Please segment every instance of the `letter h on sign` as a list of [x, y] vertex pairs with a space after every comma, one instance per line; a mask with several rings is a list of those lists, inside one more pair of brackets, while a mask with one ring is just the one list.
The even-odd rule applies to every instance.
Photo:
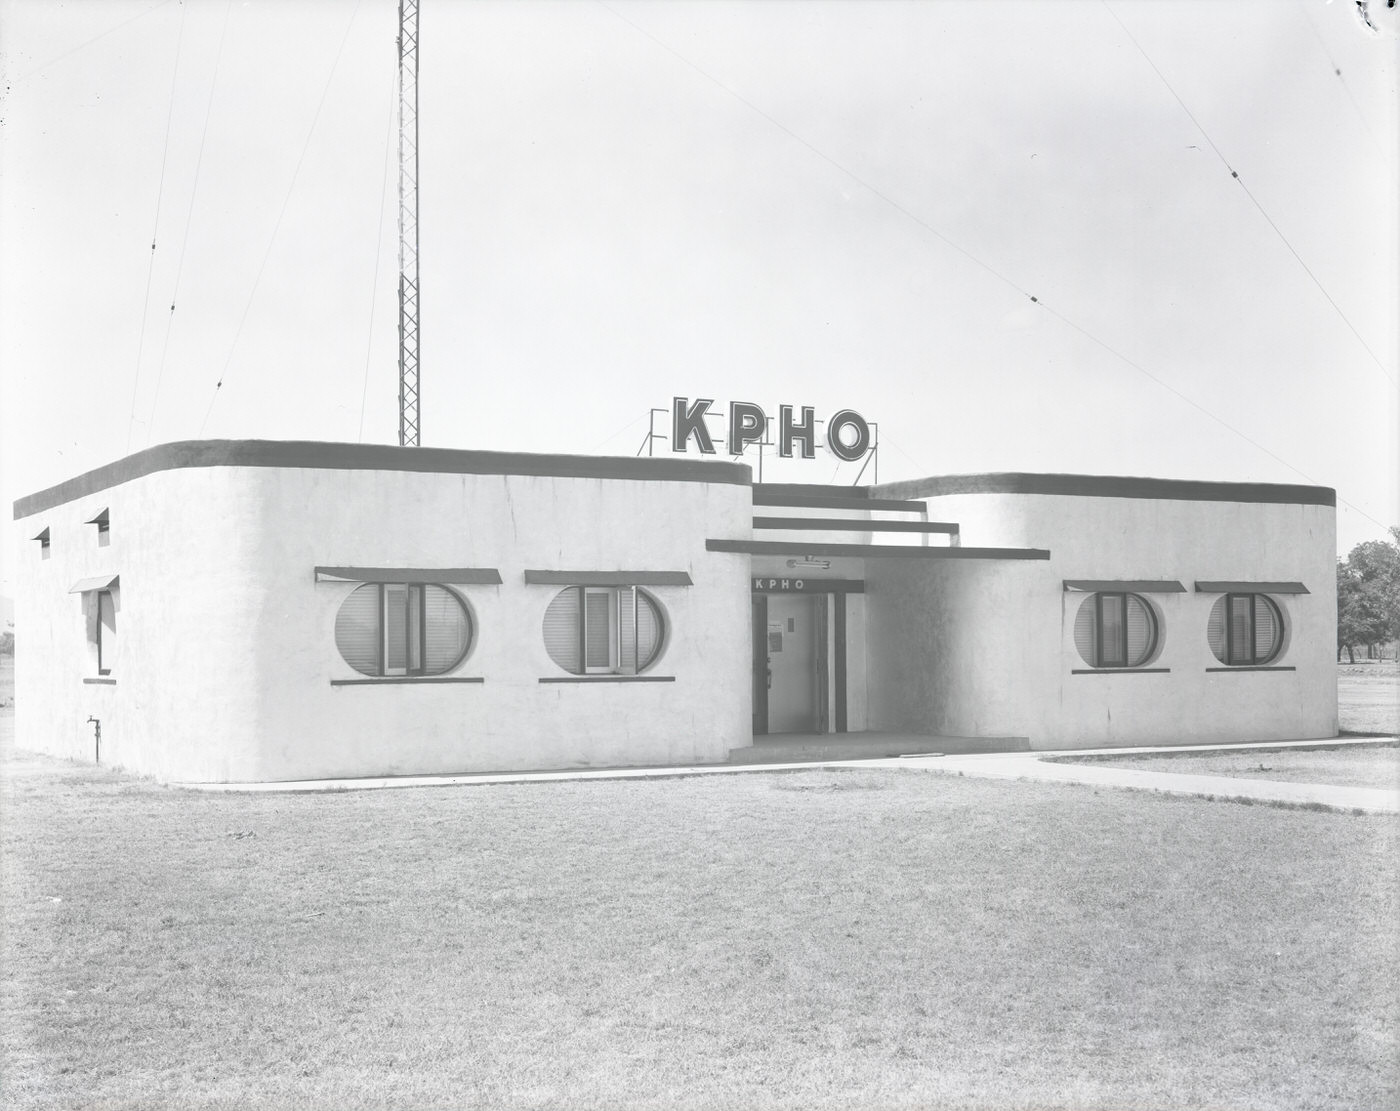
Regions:
[[781, 405], [780, 410], [780, 424], [779, 453], [781, 457], [789, 459], [792, 455], [793, 441], [800, 441], [803, 459], [814, 459], [815, 443], [815, 423], [814, 408], [802, 406], [802, 420], [800, 424], [793, 423], [793, 405]]

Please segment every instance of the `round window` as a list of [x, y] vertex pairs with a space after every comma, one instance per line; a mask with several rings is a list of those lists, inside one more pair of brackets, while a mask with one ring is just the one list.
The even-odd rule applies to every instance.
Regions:
[[1155, 613], [1147, 601], [1136, 594], [1116, 593], [1094, 593], [1085, 598], [1078, 611], [1075, 623], [1075, 644], [1081, 656], [1091, 668], [1129, 668], [1142, 666], [1155, 654], [1158, 638], [1158, 624]]
[[576, 674], [601, 673], [640, 674], [657, 660], [664, 642], [665, 628], [660, 605], [646, 591], [633, 586], [614, 587], [570, 586], [559, 593], [550, 603], [544, 618], [543, 635], [548, 656], [563, 670]]
[[355, 588], [342, 604], [336, 618], [335, 632], [336, 646], [347, 663], [356, 670], [370, 676], [414, 675], [438, 675], [453, 670], [469, 652], [473, 633], [471, 619], [463, 600], [450, 590], [437, 584], [385, 583], [367, 583]]
[[1284, 627], [1282, 614], [1276, 603], [1268, 596], [1261, 594], [1228, 594], [1217, 599], [1209, 616], [1207, 634], [1211, 651], [1220, 662], [1229, 666], [1255, 666], [1265, 664], [1276, 658], [1282, 648]]

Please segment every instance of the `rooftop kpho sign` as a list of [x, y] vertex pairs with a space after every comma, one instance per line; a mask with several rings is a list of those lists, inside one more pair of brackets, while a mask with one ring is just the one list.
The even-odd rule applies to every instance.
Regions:
[[[674, 452], [687, 452], [692, 439], [703, 454], [716, 454], [716, 447], [705, 421], [710, 412], [714, 399], [673, 397], [670, 443]], [[860, 461], [871, 448], [871, 428], [863, 417], [851, 409], [841, 409], [825, 422], [825, 445], [838, 459], [848, 462]], [[817, 445], [817, 422], [813, 407], [801, 406], [799, 416], [794, 416], [795, 406], [781, 405], [779, 412], [777, 445], [779, 457], [791, 458], [796, 447], [804, 459], [814, 459]], [[761, 406], [746, 402], [729, 402], [726, 443], [730, 455], [741, 456], [748, 445], [765, 442], [768, 418]]]

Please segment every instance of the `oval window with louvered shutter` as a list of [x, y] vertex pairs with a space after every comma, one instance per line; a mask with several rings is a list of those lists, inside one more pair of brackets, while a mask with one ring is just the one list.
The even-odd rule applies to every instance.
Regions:
[[451, 671], [463, 661], [471, 646], [474, 632], [470, 615], [463, 600], [451, 590], [437, 584], [365, 583], [352, 591], [338, 610], [335, 627], [335, 643], [346, 663], [360, 673], [371, 676], [416, 675], [439, 675]]
[[543, 637], [547, 653], [556, 665], [573, 674], [641, 674], [657, 661], [663, 647], [665, 626], [659, 603], [645, 591], [635, 586], [609, 587], [571, 586], [561, 591], [548, 606], [543, 623]]
[[1114, 593], [1098, 593], [1087, 596], [1081, 604], [1075, 618], [1074, 637], [1076, 648], [1085, 662], [1093, 668], [1135, 668], [1146, 664], [1155, 654], [1158, 640], [1158, 624], [1155, 612], [1145, 599], [1136, 594]]
[[1277, 657], [1282, 648], [1284, 627], [1281, 610], [1272, 599], [1262, 594], [1228, 594], [1216, 599], [1209, 616], [1207, 630], [1208, 644], [1214, 656], [1226, 666], [1259, 666], [1268, 663]]

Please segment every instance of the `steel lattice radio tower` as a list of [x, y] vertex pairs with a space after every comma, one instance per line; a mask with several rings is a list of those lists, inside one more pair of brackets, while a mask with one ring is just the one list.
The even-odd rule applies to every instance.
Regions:
[[418, 191], [418, 133], [417, 94], [419, 57], [418, 0], [399, 0], [399, 62], [399, 443], [403, 446], [420, 446], [420, 363]]

